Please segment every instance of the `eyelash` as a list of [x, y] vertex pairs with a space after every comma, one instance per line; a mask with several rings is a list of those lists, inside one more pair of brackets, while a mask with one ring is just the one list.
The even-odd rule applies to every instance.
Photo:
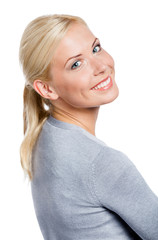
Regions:
[[[98, 52], [102, 51], [101, 50], [101, 44], [97, 44], [93, 49], [93, 51], [96, 47], [100, 46], [98, 47], [100, 48]], [[73, 67], [78, 61], [79, 63], [79, 60], [75, 62], [71, 67], [72, 70], [76, 69], [78, 67], [77, 65], [74, 69]]]

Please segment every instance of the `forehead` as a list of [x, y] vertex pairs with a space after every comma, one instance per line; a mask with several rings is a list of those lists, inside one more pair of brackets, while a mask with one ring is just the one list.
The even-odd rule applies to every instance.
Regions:
[[88, 27], [81, 23], [76, 23], [71, 26], [57, 47], [56, 51], [54, 55], [54, 63], [60, 63], [64, 62], [69, 58], [75, 55], [81, 54], [84, 53], [83, 51], [90, 47], [95, 37]]

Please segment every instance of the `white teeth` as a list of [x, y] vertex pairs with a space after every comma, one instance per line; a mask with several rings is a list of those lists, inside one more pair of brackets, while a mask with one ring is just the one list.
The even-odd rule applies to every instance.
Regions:
[[107, 81], [103, 83], [103, 86], [105, 86], [109, 83]]
[[92, 89], [96, 89], [94, 90], [99, 89], [106, 86], [110, 83], [110, 76], [108, 79], [97, 86]]

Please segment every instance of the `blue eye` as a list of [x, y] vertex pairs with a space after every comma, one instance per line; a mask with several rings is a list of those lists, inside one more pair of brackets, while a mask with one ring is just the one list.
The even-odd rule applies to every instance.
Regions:
[[[81, 60], [80, 62], [79, 60], [75, 62], [71, 67], [72, 70], [78, 68], [81, 64]], [[93, 52], [94, 53], [101, 51], [101, 46], [102, 45], [98, 44], [94, 47]]]
[[74, 69], [80, 66], [78, 63], [81, 61], [77, 61], [72, 65], [71, 69]]
[[[99, 52], [101, 50], [101, 46], [102, 45], [98, 44], [94, 47], [93, 51], [95, 54], [95, 52]], [[94, 52], [94, 49], [98, 49], [99, 50], [95, 50]]]

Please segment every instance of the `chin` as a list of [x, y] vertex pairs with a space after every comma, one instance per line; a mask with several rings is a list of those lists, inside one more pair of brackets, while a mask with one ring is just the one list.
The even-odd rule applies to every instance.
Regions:
[[115, 92], [109, 95], [107, 98], [101, 105], [107, 104], [113, 102], [119, 95], [119, 90], [120, 89], [116, 88]]

